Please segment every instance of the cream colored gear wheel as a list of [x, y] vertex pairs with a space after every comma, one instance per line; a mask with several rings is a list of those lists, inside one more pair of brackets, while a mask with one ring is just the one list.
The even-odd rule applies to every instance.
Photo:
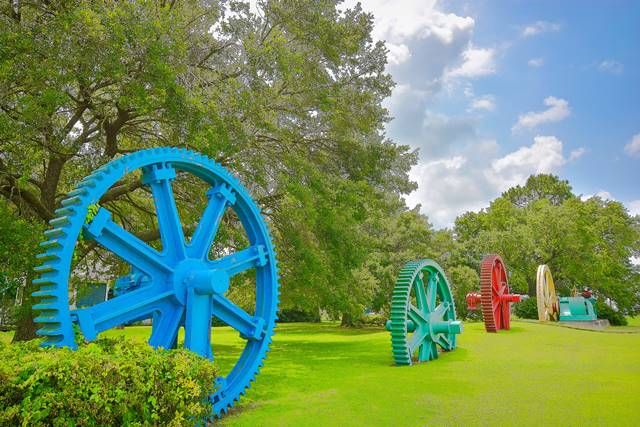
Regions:
[[538, 315], [538, 319], [541, 321], [557, 321], [559, 314], [559, 306], [552, 275], [548, 265], [539, 265], [537, 271], [536, 291]]

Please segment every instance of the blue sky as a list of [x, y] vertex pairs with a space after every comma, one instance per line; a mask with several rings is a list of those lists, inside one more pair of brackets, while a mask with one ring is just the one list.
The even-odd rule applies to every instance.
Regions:
[[[510, 186], [523, 183], [531, 173], [553, 173], [570, 181], [576, 193], [587, 196], [595, 194], [624, 202], [632, 213], [640, 213], [640, 2], [624, 1], [508, 1], [401, 1], [370, 0], [362, 2], [363, 8], [375, 14], [374, 38], [386, 41], [390, 51], [388, 68], [397, 85], [387, 105], [394, 119], [387, 127], [388, 136], [395, 141], [420, 149], [420, 161], [410, 174], [420, 187], [406, 199], [411, 206], [419, 203], [436, 227], [450, 226], [457, 215], [469, 210], [478, 210]], [[347, 1], [347, 7], [357, 2]]]

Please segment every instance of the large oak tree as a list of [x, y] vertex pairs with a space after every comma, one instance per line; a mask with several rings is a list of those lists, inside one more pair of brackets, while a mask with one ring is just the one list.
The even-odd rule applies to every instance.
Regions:
[[[372, 17], [356, 8], [339, 12], [336, 0], [278, 0], [258, 2], [258, 10], [252, 12], [246, 3], [198, 0], [170, 1], [142, 0], [132, 1], [98, 0], [27, 1], [5, 0], [0, 7], [0, 195], [14, 206], [14, 214], [35, 224], [49, 221], [58, 202], [82, 176], [115, 157], [142, 148], [163, 145], [190, 147], [207, 154], [239, 175], [252, 192], [271, 223], [281, 259], [284, 303], [344, 312], [357, 311], [363, 302], [341, 296], [362, 294], [353, 275], [367, 257], [370, 231], [358, 224], [368, 216], [382, 217], [381, 212], [397, 212], [398, 195], [413, 188], [406, 175], [416, 156], [405, 147], [395, 145], [384, 137], [383, 126], [390, 119], [380, 102], [391, 93], [392, 81], [385, 71], [386, 48], [371, 39]], [[135, 175], [112, 188], [101, 200], [123, 225], [150, 241], [157, 237], [151, 212], [141, 199], [142, 184]], [[194, 222], [204, 200], [191, 196], [188, 183], [176, 189], [186, 226]], [[29, 298], [25, 298], [16, 339], [33, 337]], [[79, 246], [79, 258], [89, 264], [93, 246]], [[227, 244], [240, 238], [229, 233]]]

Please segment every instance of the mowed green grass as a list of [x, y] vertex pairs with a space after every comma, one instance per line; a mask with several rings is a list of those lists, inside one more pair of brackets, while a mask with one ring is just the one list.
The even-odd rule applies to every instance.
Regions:
[[[442, 354], [434, 361], [409, 367], [397, 367], [392, 364], [389, 335], [382, 329], [347, 330], [332, 323], [279, 325], [272, 349], [261, 373], [248, 393], [231, 413], [216, 424], [226, 426], [411, 426], [441, 425], [532, 426], [640, 426], [640, 324], [634, 319], [630, 328], [608, 332], [585, 331], [525, 322], [513, 322], [511, 330], [493, 334], [486, 333], [481, 323], [467, 323], [454, 352]], [[242, 340], [230, 328], [215, 328], [213, 336], [216, 360], [224, 371], [230, 367], [241, 348]], [[148, 327], [131, 327], [121, 331], [110, 331], [109, 335], [123, 334], [140, 340], [148, 336]]]

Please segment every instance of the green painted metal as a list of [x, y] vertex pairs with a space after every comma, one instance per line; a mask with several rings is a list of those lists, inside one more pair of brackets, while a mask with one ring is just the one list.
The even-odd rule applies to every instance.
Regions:
[[595, 306], [596, 299], [593, 297], [589, 298], [585, 298], [581, 296], [574, 297], [559, 297], [560, 309], [560, 321], [593, 321], [597, 320], [597, 312]]
[[392, 297], [390, 319], [385, 325], [391, 333], [392, 351], [395, 362], [399, 365], [410, 365], [415, 361], [422, 362], [438, 358], [438, 346], [445, 351], [450, 351], [456, 348], [456, 335], [462, 333], [462, 322], [456, 319], [455, 306], [448, 281], [441, 267], [434, 261], [425, 259], [407, 262], [399, 273]]

